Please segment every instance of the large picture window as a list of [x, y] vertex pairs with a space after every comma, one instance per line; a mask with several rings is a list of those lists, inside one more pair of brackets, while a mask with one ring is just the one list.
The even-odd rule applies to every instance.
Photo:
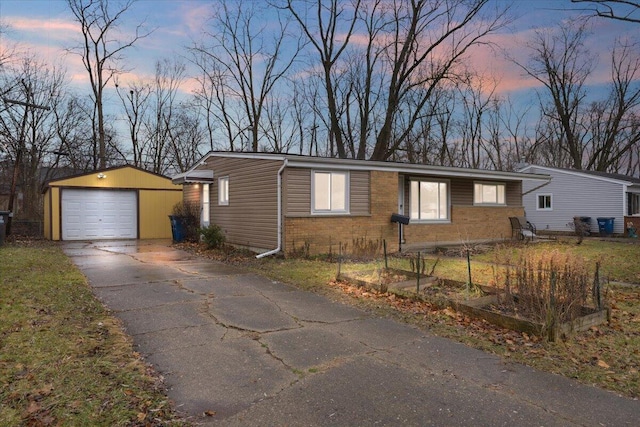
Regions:
[[348, 187], [349, 177], [347, 172], [321, 171], [313, 171], [313, 175], [312, 195], [313, 205], [312, 209], [314, 213], [344, 213], [348, 212]]
[[229, 205], [229, 176], [225, 177], [220, 177], [218, 180], [218, 205]]
[[449, 219], [449, 199], [448, 182], [442, 181], [412, 180], [410, 183], [410, 218], [413, 220], [425, 220], [444, 221]]
[[474, 185], [474, 205], [481, 205], [485, 204], [494, 205], [506, 205], [506, 200], [505, 195], [506, 191], [506, 187], [504, 183], [480, 182], [476, 182]]

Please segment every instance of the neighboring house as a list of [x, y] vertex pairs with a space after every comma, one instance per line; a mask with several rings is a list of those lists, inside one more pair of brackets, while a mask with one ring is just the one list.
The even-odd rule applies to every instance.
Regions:
[[44, 192], [44, 237], [53, 240], [143, 239], [160, 238], [172, 238], [171, 225], [168, 218], [174, 205], [182, 200], [182, 186], [176, 187], [169, 178], [131, 166], [121, 166], [54, 180], [47, 183]]
[[538, 231], [572, 232], [574, 217], [590, 217], [590, 230], [595, 233], [599, 230], [597, 218], [614, 218], [614, 233], [621, 234], [625, 232], [627, 222], [640, 220], [640, 179], [619, 174], [546, 167], [534, 165], [529, 165], [519, 168], [519, 172], [551, 175], [550, 183], [542, 184], [526, 181], [523, 188], [523, 199], [527, 219], [536, 225]]
[[[201, 204], [203, 223], [207, 220], [221, 227], [229, 243], [249, 248], [265, 255], [282, 251], [288, 254], [304, 249], [311, 254], [337, 252], [340, 243], [349, 251], [356, 246], [387, 242], [388, 251], [403, 249], [507, 239], [511, 236], [510, 216], [524, 215], [521, 192], [523, 178], [543, 183], [548, 177], [525, 174], [385, 162], [299, 156], [295, 155], [228, 152], [210, 152], [190, 170], [173, 177], [173, 183], [184, 184], [184, 198]], [[399, 239], [399, 225], [390, 221], [393, 213], [405, 214], [409, 223], [402, 227], [403, 237]]]

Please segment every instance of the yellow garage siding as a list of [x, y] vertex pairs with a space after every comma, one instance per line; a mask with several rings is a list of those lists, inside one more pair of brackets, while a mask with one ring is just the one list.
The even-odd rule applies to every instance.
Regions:
[[46, 239], [51, 239], [51, 224], [50, 211], [51, 213], [50, 201], [51, 191], [47, 191], [43, 198], [43, 210], [44, 214], [43, 223], [43, 234]]
[[182, 193], [178, 191], [164, 191], [142, 190], [139, 193], [139, 232], [141, 238], [171, 238], [171, 227], [168, 217], [174, 205], [182, 200]]
[[[119, 168], [110, 169], [55, 181], [55, 185], [61, 187], [74, 187], [97, 188], [114, 189], [112, 188], [127, 189], [161, 189], [176, 190], [176, 185], [172, 184], [170, 179], [165, 177], [128, 166]], [[99, 173], [105, 176], [103, 178], [98, 178]]]
[[[60, 202], [60, 188], [51, 188], [51, 225], [52, 229], [51, 234], [51, 240], [61, 240], [61, 220], [60, 215], [61, 211]], [[47, 215], [47, 213], [44, 214]]]
[[[138, 224], [138, 237], [142, 239], [165, 238], [171, 238], [171, 229], [168, 217], [171, 213], [174, 205], [182, 200], [182, 185], [173, 185], [169, 178], [155, 174], [130, 166], [123, 166], [66, 178], [50, 182], [45, 192], [44, 203], [44, 237], [53, 240], [61, 240], [61, 190], [65, 188], [71, 188], [115, 190], [133, 190], [138, 192], [138, 215], [136, 219]], [[99, 178], [99, 174], [104, 177]]]

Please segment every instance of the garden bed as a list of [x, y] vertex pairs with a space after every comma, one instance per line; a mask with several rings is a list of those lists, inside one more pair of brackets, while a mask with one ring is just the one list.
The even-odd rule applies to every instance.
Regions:
[[500, 327], [538, 336], [547, 336], [552, 341], [558, 336], [585, 331], [594, 326], [608, 322], [609, 313], [607, 309], [598, 310], [591, 307], [581, 307], [579, 316], [571, 321], [563, 322], [550, 329], [544, 323], [531, 320], [514, 310], [517, 306], [517, 298], [514, 299], [514, 304], [504, 304], [505, 297], [497, 288], [475, 285], [470, 291], [465, 283], [440, 279], [430, 276], [420, 278], [420, 292], [416, 292], [418, 288], [416, 273], [409, 271], [389, 268], [353, 273], [341, 274], [340, 279], [355, 285], [380, 292], [390, 292], [403, 297], [409, 297], [412, 292], [412, 297], [424, 300], [434, 305], [444, 308], [449, 308], [474, 318], [483, 320]]

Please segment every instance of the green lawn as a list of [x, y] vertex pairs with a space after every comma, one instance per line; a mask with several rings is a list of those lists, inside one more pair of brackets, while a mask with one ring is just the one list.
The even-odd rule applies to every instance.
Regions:
[[71, 426], [177, 425], [181, 423], [172, 413], [161, 385], [148, 367], [133, 350], [130, 338], [126, 336], [119, 324], [94, 297], [83, 276], [56, 245], [43, 243], [21, 244], [9, 243], [0, 248], [0, 419], [0, 425]]

